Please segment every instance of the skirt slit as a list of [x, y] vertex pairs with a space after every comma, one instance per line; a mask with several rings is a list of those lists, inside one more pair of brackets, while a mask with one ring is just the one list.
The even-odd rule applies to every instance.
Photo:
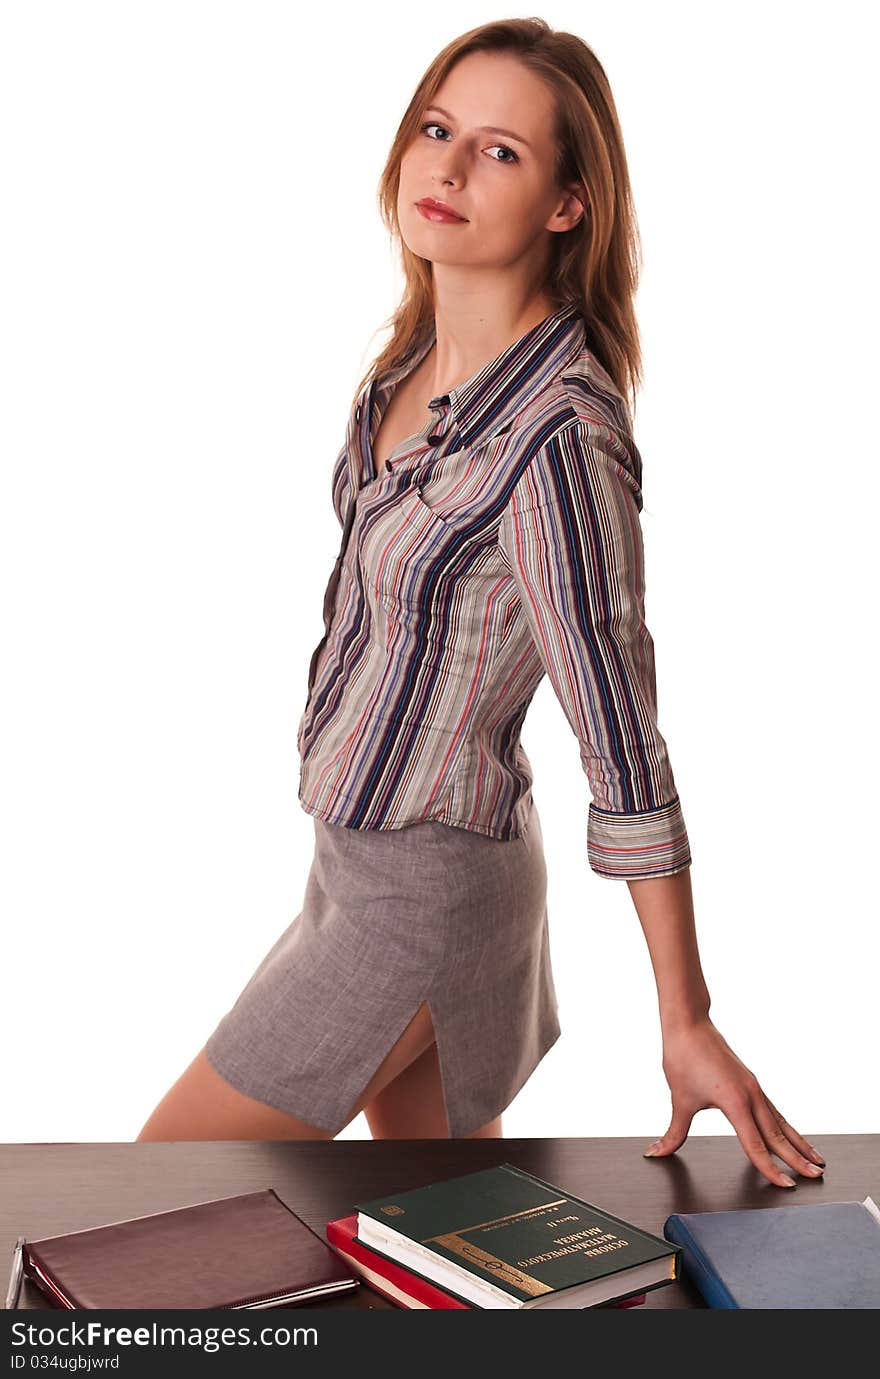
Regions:
[[540, 824], [533, 800], [526, 827], [518, 839], [502, 840], [430, 819], [393, 830], [360, 830], [314, 818], [315, 849], [300, 913], [275, 941], [206, 1043], [206, 1054], [217, 1071], [239, 1090], [335, 1135], [350, 1121], [349, 1113], [423, 1002], [430, 1008], [450, 1137], [467, 1137], [502, 1113], [561, 1034], [550, 953], [545, 868]]

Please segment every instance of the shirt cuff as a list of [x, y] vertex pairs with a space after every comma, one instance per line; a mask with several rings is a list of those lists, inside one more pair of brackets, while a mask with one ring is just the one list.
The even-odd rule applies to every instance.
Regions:
[[593, 871], [602, 876], [616, 878], [639, 879], [668, 875], [683, 870], [692, 863], [686, 828], [678, 795], [662, 806], [638, 812], [622, 813], [605, 810], [590, 803], [588, 829], [588, 862]]

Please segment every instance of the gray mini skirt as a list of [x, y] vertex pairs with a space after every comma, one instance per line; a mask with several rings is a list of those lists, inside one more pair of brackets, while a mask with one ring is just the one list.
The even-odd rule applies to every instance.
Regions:
[[507, 841], [432, 820], [392, 830], [361, 830], [314, 819], [315, 845], [301, 912], [281, 934], [209, 1038], [204, 1050], [212, 1066], [239, 1091], [336, 1135], [353, 1119], [352, 1108], [423, 1002], [429, 1003], [450, 1137], [467, 1137], [500, 1114], [511, 1102], [561, 1033], [550, 956], [546, 900], [547, 880], [540, 823], [534, 801], [522, 836]]

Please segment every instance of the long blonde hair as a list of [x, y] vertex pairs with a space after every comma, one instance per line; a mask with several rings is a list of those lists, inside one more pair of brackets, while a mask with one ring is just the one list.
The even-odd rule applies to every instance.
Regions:
[[641, 349], [634, 300], [641, 264], [641, 248], [619, 120], [605, 71], [589, 46], [575, 34], [553, 30], [542, 18], [517, 18], [484, 24], [451, 41], [431, 63], [416, 88], [398, 128], [377, 189], [380, 215], [400, 251], [405, 286], [401, 302], [380, 329], [391, 328], [391, 336], [358, 384], [356, 398], [367, 382], [397, 367], [434, 326], [434, 310], [431, 265], [411, 252], [401, 237], [397, 214], [397, 201], [402, 157], [417, 133], [422, 114], [455, 63], [474, 51], [508, 52], [545, 80], [555, 96], [556, 178], [560, 187], [579, 181], [587, 191], [585, 214], [574, 228], [555, 234], [544, 291], [559, 307], [574, 302], [586, 320], [586, 343], [610, 377], [626, 403], [633, 409], [641, 378]]

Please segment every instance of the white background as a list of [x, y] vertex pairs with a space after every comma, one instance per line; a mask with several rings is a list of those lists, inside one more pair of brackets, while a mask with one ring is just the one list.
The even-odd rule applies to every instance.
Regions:
[[[452, 37], [503, 12], [480, 4], [305, 8], [289, 3], [7, 3], [0, 22], [2, 455], [0, 801], [4, 1141], [129, 1141], [207, 1038], [269, 946], [301, 909], [314, 825], [298, 804], [296, 735], [310, 655], [322, 632], [321, 598], [340, 540], [329, 484], [355, 382], [378, 347], [400, 283], [374, 196], [400, 115], [424, 67]], [[655, 640], [660, 713], [691, 838], [698, 931], [715, 1022], [785, 1116], [821, 1148], [829, 1133], [880, 1131], [877, 1079], [877, 599], [877, 295], [872, 53], [865, 5], [615, 3], [540, 8], [552, 25], [580, 33], [603, 61], [618, 103], [645, 252], [638, 306], [647, 372], [635, 424], [644, 466], [648, 622]], [[592, 874], [586, 860], [587, 789], [574, 738], [545, 679], [523, 729], [545, 839], [554, 966], [564, 1034], [503, 1118], [508, 1136], [661, 1135], [671, 1114], [650, 959], [626, 884]], [[703, 1111], [691, 1134], [734, 1133], [721, 1111]], [[362, 1115], [341, 1138], [370, 1136]]]

